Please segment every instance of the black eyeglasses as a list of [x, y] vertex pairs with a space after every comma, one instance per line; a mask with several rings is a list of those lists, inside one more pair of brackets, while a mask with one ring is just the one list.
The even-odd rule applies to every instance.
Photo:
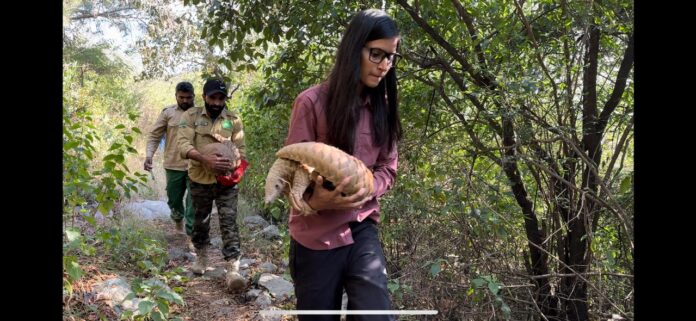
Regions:
[[389, 66], [395, 65], [396, 61], [396, 57], [402, 57], [397, 53], [388, 53], [381, 49], [377, 48], [367, 48], [369, 51], [369, 60], [375, 64], [379, 64], [386, 58]]

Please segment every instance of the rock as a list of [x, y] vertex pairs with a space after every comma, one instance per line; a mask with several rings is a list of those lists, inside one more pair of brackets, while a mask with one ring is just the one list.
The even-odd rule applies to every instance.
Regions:
[[251, 215], [253, 216], [248, 216], [243, 219], [243, 224], [248, 227], [252, 229], [259, 228], [264, 228], [268, 226], [269, 224], [265, 219], [260, 216], [256, 215]]
[[247, 292], [246, 291], [245, 298], [248, 300], [252, 300], [257, 298], [262, 292], [262, 290], [258, 289], [252, 289]]
[[264, 263], [260, 266], [261, 272], [268, 273], [273, 273], [277, 270], [277, 266], [270, 262], [265, 262], [267, 263]]
[[188, 254], [188, 252], [178, 248], [170, 248], [168, 252], [168, 257], [169, 261], [184, 260], [186, 259], [186, 254]]
[[224, 279], [226, 274], [226, 270], [222, 267], [217, 267], [212, 270], [206, 270], [204, 274], [205, 277], [213, 279]]
[[273, 297], [279, 300], [283, 300], [292, 296], [294, 292], [294, 288], [292, 284], [281, 277], [267, 273], [263, 273], [259, 279], [258, 284], [266, 288]]
[[117, 304], [120, 304], [127, 295], [132, 292], [131, 288], [129, 284], [125, 279], [121, 278], [112, 278], [105, 281], [94, 286], [94, 290], [96, 293], [96, 300], [105, 300], [109, 306], [113, 306]]
[[128, 203], [122, 207], [123, 210], [128, 212], [132, 214], [137, 217], [147, 220], [153, 220], [159, 218], [170, 218], [171, 211], [168, 206], [166, 202], [160, 201], [144, 200], [146, 201]]
[[256, 261], [256, 259], [241, 259], [240, 262], [240, 268], [249, 268], [250, 265], [255, 263]]
[[279, 239], [282, 237], [281, 236], [277, 227], [278, 226], [273, 225], [269, 225], [260, 232], [261, 236], [265, 238], [270, 240], [275, 239]]
[[223, 245], [223, 241], [222, 241], [221, 237], [217, 237], [210, 239], [210, 243], [212, 247], [217, 249], [221, 249]]
[[265, 292], [263, 292], [259, 294], [254, 303], [263, 309], [264, 309], [272, 304], [272, 302], [271, 298], [269, 294]]
[[112, 278], [96, 285], [93, 289], [96, 293], [96, 300], [104, 300], [107, 305], [110, 306], [117, 315], [121, 315], [124, 310], [129, 310], [135, 312], [138, 310], [138, 304], [143, 300], [140, 298], [134, 298], [123, 301], [132, 291], [130, 285], [126, 279], [122, 278]]

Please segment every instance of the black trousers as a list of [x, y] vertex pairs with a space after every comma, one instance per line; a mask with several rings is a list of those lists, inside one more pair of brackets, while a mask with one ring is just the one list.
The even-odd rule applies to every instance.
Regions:
[[[378, 236], [378, 229], [373, 220], [369, 218], [360, 223], [355, 222], [350, 224], [352, 236], [354, 240], [353, 244], [329, 250], [313, 250], [305, 247], [291, 238], [289, 253], [289, 262], [290, 272], [294, 282], [297, 301], [296, 310], [340, 310], [343, 291], [345, 288], [348, 298], [348, 310], [391, 310], [392, 308], [387, 286], [386, 263]], [[394, 315], [347, 315], [347, 320], [364, 321], [388, 321], [395, 320]], [[299, 315], [299, 321], [336, 321], [340, 320], [340, 315]]]

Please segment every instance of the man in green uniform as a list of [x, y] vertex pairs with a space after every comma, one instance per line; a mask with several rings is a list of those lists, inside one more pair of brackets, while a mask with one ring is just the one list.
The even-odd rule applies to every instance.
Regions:
[[[240, 164], [245, 163], [245, 148], [243, 127], [241, 117], [226, 108], [227, 87], [222, 80], [208, 79], [204, 85], [203, 96], [205, 107], [194, 107], [187, 111], [181, 118], [177, 140], [178, 149], [182, 157], [189, 159], [189, 168], [188, 172], [195, 213], [192, 235], [192, 242], [196, 249], [197, 259], [192, 268], [193, 273], [203, 274], [207, 267], [207, 252], [209, 243], [210, 217], [214, 200], [218, 210], [220, 230], [223, 243], [222, 254], [227, 263], [226, 285], [230, 292], [241, 290], [246, 286], [246, 279], [239, 275], [240, 244], [239, 229], [236, 222], [238, 189], [237, 183], [242, 174], [237, 177], [236, 182], [229, 184], [220, 183], [217, 177], [238, 169], [243, 170]], [[204, 145], [229, 140], [238, 148], [241, 159], [233, 161], [220, 155], [204, 155], [199, 152]]]
[[176, 85], [175, 94], [177, 104], [168, 106], [163, 109], [149, 133], [146, 148], [146, 157], [143, 168], [147, 171], [152, 171], [152, 160], [162, 138], [165, 134], [164, 159], [163, 165], [166, 173], [166, 188], [169, 208], [171, 209], [171, 217], [176, 224], [177, 231], [191, 235], [194, 217], [191, 195], [187, 181], [188, 160], [182, 157], [177, 147], [176, 136], [181, 115], [194, 105], [194, 90], [192, 84], [188, 82], [181, 82]]

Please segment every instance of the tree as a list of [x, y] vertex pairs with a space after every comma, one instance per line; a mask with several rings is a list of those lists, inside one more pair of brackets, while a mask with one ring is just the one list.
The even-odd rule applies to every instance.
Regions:
[[93, 26], [96, 33], [102, 33], [108, 25], [119, 29], [123, 36], [134, 40], [124, 42], [126, 55], [138, 56], [143, 68], [138, 78], [145, 79], [169, 78], [180, 73], [203, 70], [203, 77], [214, 76], [229, 78], [230, 71], [226, 66], [216, 64], [220, 53], [207, 45], [201, 35], [202, 12], [192, 7], [184, 7], [181, 2], [172, 0], [141, 0], [129, 1], [107, 0], [65, 0], [64, 5], [64, 47], [69, 47], [84, 41]]
[[[560, 3], [542, 2], [526, 4], [516, 1], [507, 6], [497, 2], [464, 4], [455, 0], [450, 7], [411, 6], [406, 1], [398, 0], [399, 4], [417, 26], [416, 35], [429, 38], [420, 45], [408, 51], [408, 56], [424, 70], [441, 72], [454, 84], [454, 88], [420, 77], [438, 90], [450, 109], [460, 120], [477, 151], [499, 165], [509, 180], [511, 189], [524, 217], [524, 226], [529, 245], [529, 259], [537, 290], [537, 298], [543, 314], [551, 319], [588, 320], [586, 273], [591, 263], [590, 243], [600, 214], [615, 215], [623, 224], [624, 232], [631, 238], [632, 230], [625, 212], [616, 202], [606, 182], [618, 173], [612, 168], [602, 168], [602, 139], [610, 119], [623, 123], [633, 114], [629, 99], [624, 96], [633, 61], [633, 39], [631, 23], [631, 4], [627, 2]], [[555, 229], [541, 228], [529, 194], [530, 184], [534, 190], [547, 190], [547, 204], [545, 209], [556, 224]], [[500, 143], [491, 148], [484, 143], [467, 114], [466, 108], [472, 108], [483, 115], [487, 131], [492, 132]], [[550, 294], [549, 255], [557, 257], [561, 277], [558, 295]], [[434, 24], [435, 16], [457, 16], [457, 20], [450, 20], [445, 24]], [[469, 103], [459, 105], [453, 102], [457, 90], [465, 96]], [[523, 180], [522, 166], [536, 179], [530, 183]], [[623, 126], [629, 132], [632, 122], [630, 118]], [[617, 107], [623, 101], [621, 114], [616, 115]], [[600, 76], [606, 80], [603, 84], [597, 84]], [[582, 75], [582, 83], [575, 80]]]

